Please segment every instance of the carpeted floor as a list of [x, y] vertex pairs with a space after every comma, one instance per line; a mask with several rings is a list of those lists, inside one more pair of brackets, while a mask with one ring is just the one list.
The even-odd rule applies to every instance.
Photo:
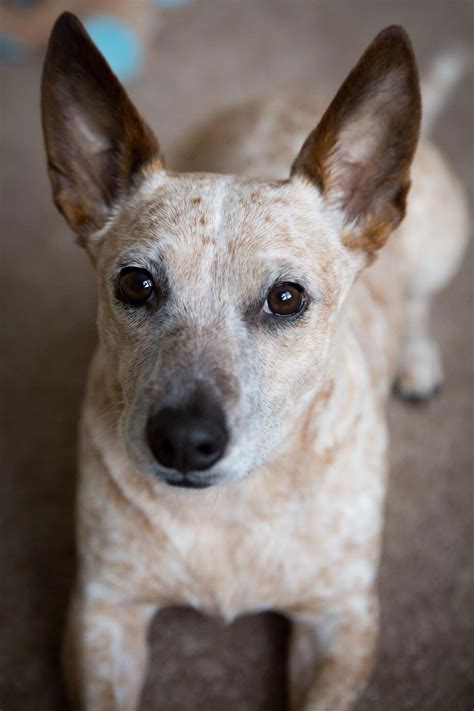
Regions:
[[[40, 61], [33, 58], [15, 66], [0, 65], [2, 142], [0, 159], [2, 246], [2, 400], [4, 410], [2, 469], [0, 488], [0, 711], [61, 711], [66, 708], [62, 693], [57, 655], [66, 601], [73, 574], [73, 504], [76, 425], [87, 365], [94, 343], [95, 286], [93, 272], [50, 201], [40, 130], [38, 100]], [[472, 327], [473, 285], [472, 249], [460, 275], [436, 303], [434, 327], [445, 356], [447, 383], [443, 393], [426, 407], [414, 408], [392, 401], [389, 410], [392, 433], [392, 478], [387, 510], [386, 538], [380, 580], [383, 622], [379, 661], [370, 686], [357, 707], [359, 711], [466, 711], [474, 705], [473, 618], [474, 614], [473, 529]], [[131, 89], [132, 95], [156, 131], [165, 150], [187, 128], [220, 105], [264, 91], [299, 89], [333, 91], [379, 28], [394, 22], [403, 24], [412, 36], [422, 72], [441, 48], [473, 43], [473, 4], [468, 0], [414, 0], [410, 2], [355, 0], [310, 1], [236, 0], [219, 3], [204, 0], [163, 14], [162, 29], [142, 78]], [[275, 615], [245, 617], [227, 629], [188, 610], [170, 609], [158, 616], [151, 631], [152, 654], [142, 711], [283, 711], [285, 707], [284, 671], [287, 623]], [[462, 81], [433, 133], [473, 192], [473, 74]]]

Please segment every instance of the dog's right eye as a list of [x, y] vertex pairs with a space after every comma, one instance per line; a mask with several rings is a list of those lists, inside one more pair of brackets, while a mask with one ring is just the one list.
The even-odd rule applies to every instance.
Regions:
[[295, 316], [304, 310], [307, 302], [306, 294], [304, 288], [298, 284], [290, 282], [276, 283], [268, 293], [263, 309], [264, 312], [280, 317], [284, 317]]
[[151, 274], [146, 270], [134, 267], [125, 267], [120, 273], [118, 288], [119, 295], [122, 300], [132, 305], [137, 306], [147, 303], [152, 300], [155, 294], [155, 285]]

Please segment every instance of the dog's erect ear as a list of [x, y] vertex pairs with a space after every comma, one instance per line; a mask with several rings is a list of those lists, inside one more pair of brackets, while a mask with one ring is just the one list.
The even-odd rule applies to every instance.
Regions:
[[49, 171], [55, 203], [75, 232], [84, 237], [97, 231], [103, 226], [110, 215], [113, 205], [130, 186], [143, 167], [153, 161], [158, 168], [163, 166], [159, 156], [159, 146], [151, 130], [142, 119], [119, 82], [77, 18], [69, 13], [64, 13], [57, 20], [51, 34], [43, 71], [42, 88], [42, 116]]
[[421, 114], [421, 103], [417, 67], [409, 38], [402, 28], [393, 25], [380, 32], [342, 85], [316, 129], [309, 135], [292, 167], [292, 175], [303, 175], [317, 186], [328, 203], [342, 210], [345, 224], [344, 238], [349, 247], [360, 247], [372, 252], [379, 248], [404, 216], [406, 197], [410, 183], [409, 170], [418, 139]]

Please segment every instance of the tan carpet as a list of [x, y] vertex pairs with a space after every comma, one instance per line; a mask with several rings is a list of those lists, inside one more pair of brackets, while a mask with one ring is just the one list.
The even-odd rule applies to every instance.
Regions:
[[[2, 332], [3, 471], [0, 480], [0, 711], [60, 711], [64, 708], [57, 657], [61, 627], [73, 570], [73, 495], [75, 472], [75, 431], [87, 364], [94, 344], [95, 285], [92, 270], [51, 204], [44, 163], [38, 111], [39, 60], [30, 59], [17, 66], [0, 65], [2, 128], [1, 162]], [[445, 355], [448, 382], [441, 396], [424, 408], [411, 408], [395, 401], [390, 406], [392, 433], [392, 478], [388, 504], [386, 538], [380, 581], [383, 617], [380, 658], [372, 683], [357, 708], [366, 711], [466, 711], [474, 705], [473, 654], [473, 561], [472, 274], [472, 250], [458, 278], [435, 304], [435, 327]], [[166, 14], [163, 28], [144, 75], [131, 92], [156, 131], [165, 150], [187, 127], [219, 105], [259, 92], [285, 89], [334, 90], [376, 31], [393, 22], [404, 24], [412, 36], [422, 71], [441, 48], [473, 41], [473, 4], [468, 0], [413, 0], [409, 2], [345, 0], [279, 2], [272, 0], [203, 1]], [[227, 629], [188, 611], [170, 609], [158, 616], [151, 634], [153, 652], [144, 698], [143, 711], [284, 711], [285, 707], [284, 660], [287, 635], [286, 621], [272, 615], [243, 618]], [[433, 133], [473, 192], [473, 75], [461, 83]]]

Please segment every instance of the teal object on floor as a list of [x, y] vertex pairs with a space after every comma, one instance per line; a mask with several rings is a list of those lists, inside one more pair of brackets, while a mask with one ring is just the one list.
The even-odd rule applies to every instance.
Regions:
[[126, 82], [134, 79], [139, 73], [143, 64], [143, 49], [140, 39], [134, 30], [123, 21], [113, 16], [105, 15], [95, 15], [85, 19], [84, 24], [92, 39], [109, 63], [113, 71], [121, 81]]

